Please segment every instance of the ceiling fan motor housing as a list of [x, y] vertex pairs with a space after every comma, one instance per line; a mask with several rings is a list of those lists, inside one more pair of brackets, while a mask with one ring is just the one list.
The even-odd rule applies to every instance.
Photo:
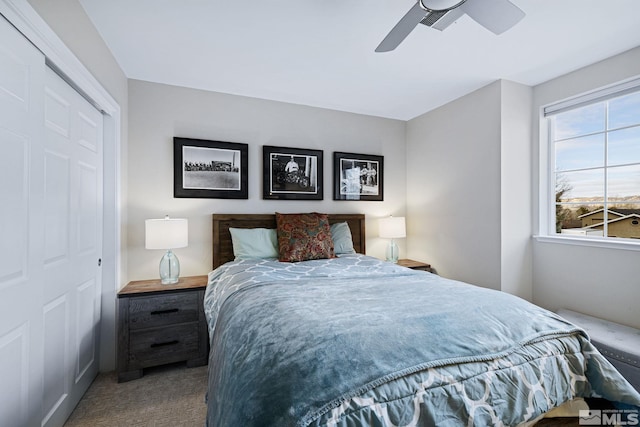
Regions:
[[458, 7], [463, 4], [467, 0], [419, 0], [420, 6], [425, 10], [431, 12], [447, 11]]

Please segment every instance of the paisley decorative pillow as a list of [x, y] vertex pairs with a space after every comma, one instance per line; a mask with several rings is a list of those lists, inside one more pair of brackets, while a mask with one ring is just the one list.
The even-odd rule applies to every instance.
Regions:
[[327, 214], [317, 213], [291, 214], [281, 214], [276, 212], [279, 261], [286, 262], [296, 262], [308, 260], [331, 258], [335, 257], [333, 240]]

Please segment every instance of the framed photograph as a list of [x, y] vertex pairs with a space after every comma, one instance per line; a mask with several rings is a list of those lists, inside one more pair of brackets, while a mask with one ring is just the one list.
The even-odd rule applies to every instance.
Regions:
[[248, 199], [248, 144], [174, 137], [174, 198], [209, 198]]
[[323, 200], [323, 151], [304, 149], [269, 146], [263, 146], [263, 199], [301, 200]]
[[334, 175], [333, 179], [334, 189], [334, 200], [352, 200], [375, 201], [383, 201], [383, 175], [384, 169], [383, 160], [383, 156], [338, 152], [334, 152]]

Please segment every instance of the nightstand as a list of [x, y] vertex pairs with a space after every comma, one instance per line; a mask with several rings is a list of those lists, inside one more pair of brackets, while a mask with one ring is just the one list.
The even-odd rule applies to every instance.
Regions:
[[132, 281], [119, 291], [117, 308], [118, 328], [117, 368], [118, 382], [130, 381], [141, 377], [145, 368], [177, 362], [186, 361], [188, 368], [207, 364], [208, 354], [208, 332], [203, 306], [204, 294], [208, 278], [204, 275], [180, 278], [178, 284], [164, 285], [158, 280]]
[[399, 259], [397, 263], [398, 265], [412, 269], [417, 270], [432, 272], [434, 272], [433, 271], [430, 264], [424, 263], [422, 262], [409, 259]]

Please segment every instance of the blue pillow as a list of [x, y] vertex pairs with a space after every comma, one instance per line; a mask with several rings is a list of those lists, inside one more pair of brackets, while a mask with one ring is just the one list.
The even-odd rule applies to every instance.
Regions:
[[247, 229], [243, 228], [231, 228], [230, 226], [229, 230], [231, 234], [234, 255], [236, 259], [250, 259], [273, 258], [278, 258], [278, 246], [276, 229], [256, 228]]
[[353, 242], [352, 237], [349, 226], [346, 222], [341, 222], [332, 224], [330, 228], [334, 245], [334, 250], [336, 255], [343, 254], [355, 254], [356, 252], [353, 246]]

